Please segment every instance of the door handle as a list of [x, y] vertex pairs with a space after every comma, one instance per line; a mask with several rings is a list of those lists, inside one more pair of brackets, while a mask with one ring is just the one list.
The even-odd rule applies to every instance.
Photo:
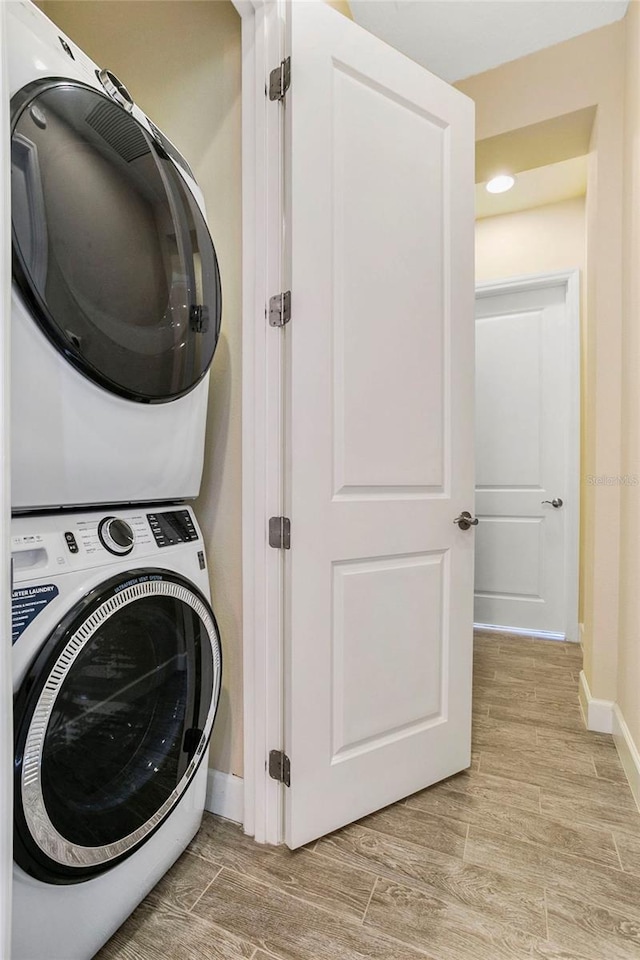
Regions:
[[560, 498], [555, 498], [552, 500], [542, 500], [542, 504], [548, 503], [555, 508], [559, 508], [563, 506], [563, 500]]
[[452, 521], [457, 524], [461, 530], [468, 530], [472, 526], [476, 526], [479, 522], [477, 518], [472, 518], [472, 515], [467, 511], [462, 511], [460, 515]]

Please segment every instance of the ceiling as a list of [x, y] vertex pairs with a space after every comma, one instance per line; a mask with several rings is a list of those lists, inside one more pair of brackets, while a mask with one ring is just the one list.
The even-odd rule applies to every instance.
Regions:
[[354, 20], [368, 30], [445, 80], [454, 82], [621, 19], [626, 13], [629, 0], [351, 0], [350, 5]]

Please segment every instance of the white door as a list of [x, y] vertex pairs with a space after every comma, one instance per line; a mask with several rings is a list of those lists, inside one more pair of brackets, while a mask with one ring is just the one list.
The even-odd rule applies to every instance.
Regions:
[[321, 3], [291, 4], [292, 83], [286, 106], [289, 142], [286, 184], [290, 195], [292, 320], [286, 329], [289, 378], [287, 432], [288, 462], [287, 506], [293, 540], [286, 561], [285, 749], [291, 760], [291, 787], [286, 792], [286, 842], [293, 848], [464, 768], [470, 763], [472, 612], [474, 529], [463, 531], [452, 521], [463, 510], [473, 510], [473, 105], [467, 98]]
[[476, 305], [476, 511], [480, 523], [476, 532], [475, 599], [474, 622], [561, 636], [574, 633], [577, 616], [577, 474], [574, 454], [578, 429], [575, 409], [577, 398], [577, 319], [567, 307], [567, 280], [549, 279], [546, 283], [533, 286], [510, 284], [495, 293], [489, 288], [479, 290]]

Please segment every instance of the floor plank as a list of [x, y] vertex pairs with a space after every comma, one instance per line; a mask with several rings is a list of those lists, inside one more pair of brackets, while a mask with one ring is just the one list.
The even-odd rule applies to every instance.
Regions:
[[179, 910], [189, 911], [195, 904], [199, 898], [221, 869], [221, 865], [205, 861], [198, 857], [186, 852], [156, 886], [149, 895], [148, 901], [155, 904], [160, 901], [167, 905]]
[[640, 877], [640, 831], [639, 829], [637, 835], [633, 836], [628, 834], [614, 832], [614, 837], [621, 861], [623, 869]]
[[464, 857], [467, 862], [497, 870], [545, 887], [555, 889], [567, 896], [578, 894], [606, 909], [620, 909], [623, 904], [625, 909], [635, 920], [640, 920], [640, 878], [611, 868], [601, 867], [581, 858], [561, 853], [553, 849], [508, 839], [472, 826], [469, 831]]
[[520, 723], [532, 723], [539, 727], [543, 726], [550, 727], [556, 730], [564, 730], [580, 733], [584, 732], [584, 724], [577, 704], [555, 704], [541, 703], [536, 701], [523, 704], [490, 704], [488, 714], [492, 718], [498, 720], [507, 720]]
[[245, 835], [238, 825], [205, 814], [202, 828], [191, 846], [191, 850], [237, 872], [335, 912], [361, 920], [371, 895], [375, 879], [368, 874], [341, 864], [332, 864], [329, 869], [325, 862], [313, 856], [310, 850], [303, 849], [292, 852], [285, 847], [261, 846]]
[[462, 857], [467, 834], [467, 825], [450, 820], [428, 815], [417, 809], [412, 809], [404, 805], [399, 804], [384, 809], [360, 821], [361, 825], [398, 839], [404, 839], [430, 849]]
[[419, 807], [423, 794], [426, 798], [443, 793], [460, 793], [499, 805], [506, 804], [528, 810], [539, 812], [541, 791], [537, 785], [522, 781], [488, 775], [482, 772], [468, 770], [409, 797], [406, 802], [408, 806]]
[[416, 946], [425, 948], [435, 960], [522, 960], [530, 955], [533, 938], [516, 928], [493, 922], [491, 918], [442, 901], [420, 890], [381, 879], [376, 886], [364, 925], [392, 935]]
[[[535, 782], [529, 775], [531, 767], [540, 768], [546, 774], [557, 772], [560, 776], [576, 775], [580, 777], [597, 778], [593, 757], [579, 754], [562, 754], [544, 746], [539, 746], [535, 740], [530, 745], [513, 747], [507, 740], [502, 746], [494, 745], [482, 748], [481, 755], [484, 772], [512, 779], [522, 779], [526, 782]], [[517, 777], [512, 776], [512, 772], [519, 772]]]
[[419, 809], [498, 833], [503, 837], [548, 847], [608, 866], [619, 868], [620, 862], [611, 831], [580, 825], [573, 825], [505, 804], [498, 806], [493, 802], [467, 795], [442, 791], [434, 794], [427, 790], [408, 802], [419, 805]]
[[547, 910], [550, 937], [562, 942], [597, 960], [637, 960], [640, 955], [640, 924], [615, 910], [597, 907], [587, 901], [562, 895], [550, 890], [547, 894]]
[[561, 795], [546, 789], [542, 789], [540, 804], [541, 812], [553, 818], [573, 822], [578, 822], [604, 829], [614, 830], [638, 836], [640, 832], [640, 815], [632, 804], [627, 803], [624, 785], [618, 784], [623, 794], [618, 803], [615, 797], [611, 802], [592, 800], [587, 790], [582, 797], [577, 792]]
[[198, 902], [193, 912], [203, 918], [215, 917], [216, 923], [235, 936], [253, 941], [255, 945], [286, 960], [335, 960], [338, 956], [342, 960], [416, 960], [425, 954], [408, 945], [401, 944], [381, 931], [366, 929], [361, 925], [345, 919], [225, 868]]
[[214, 924], [185, 911], [178, 910], [163, 903], [146, 899], [96, 956], [93, 960], [157, 960], [161, 957], [171, 960], [194, 960], [199, 957], [208, 960], [252, 960], [255, 950], [254, 945]]
[[353, 825], [322, 839], [315, 850], [319, 855], [367, 869], [376, 875], [424, 889], [434, 897], [471, 908], [509, 924], [513, 924], [532, 934], [544, 935], [546, 927], [543, 886], [519, 880], [491, 869], [467, 864], [459, 858], [431, 850], [427, 851], [420, 845], [386, 836], [359, 825]]

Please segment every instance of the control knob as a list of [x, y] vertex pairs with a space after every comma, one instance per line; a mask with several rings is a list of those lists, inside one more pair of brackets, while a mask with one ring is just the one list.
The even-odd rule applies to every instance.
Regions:
[[134, 534], [132, 528], [126, 521], [116, 517], [106, 517], [100, 521], [98, 528], [98, 536], [104, 547], [111, 553], [118, 556], [123, 556], [128, 554], [132, 551], [134, 544]]

